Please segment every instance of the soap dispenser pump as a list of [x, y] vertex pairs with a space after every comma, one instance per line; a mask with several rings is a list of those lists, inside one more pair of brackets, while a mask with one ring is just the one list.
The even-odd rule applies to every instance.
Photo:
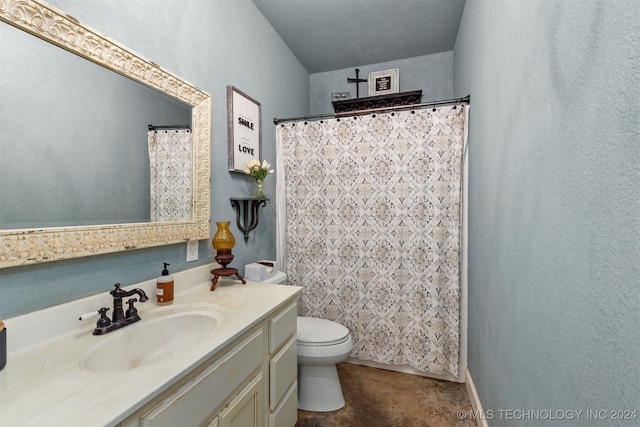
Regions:
[[164, 268], [161, 275], [157, 280], [157, 288], [156, 292], [158, 305], [167, 305], [172, 303], [174, 298], [174, 281], [173, 276], [170, 275], [167, 268], [170, 264], [164, 263]]

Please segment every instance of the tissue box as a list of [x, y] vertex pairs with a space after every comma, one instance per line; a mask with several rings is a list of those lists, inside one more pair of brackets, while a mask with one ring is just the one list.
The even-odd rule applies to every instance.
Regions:
[[252, 281], [262, 281], [268, 278], [273, 272], [275, 268], [258, 263], [253, 263], [245, 265], [245, 270], [244, 279]]
[[273, 268], [274, 271], [279, 271], [281, 270], [278, 261], [270, 260], [258, 260], [260, 261], [256, 261], [256, 263], [260, 264]]

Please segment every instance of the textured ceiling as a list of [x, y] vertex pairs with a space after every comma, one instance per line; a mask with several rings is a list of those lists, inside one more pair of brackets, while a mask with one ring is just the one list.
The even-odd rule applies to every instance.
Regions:
[[252, 0], [300, 61], [310, 74], [314, 73], [384, 62], [453, 50], [465, 0]]

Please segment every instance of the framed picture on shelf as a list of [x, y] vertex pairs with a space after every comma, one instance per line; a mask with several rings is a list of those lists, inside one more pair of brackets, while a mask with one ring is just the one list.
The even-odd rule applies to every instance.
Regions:
[[399, 69], [392, 69], [388, 70], [373, 72], [369, 73], [368, 77], [369, 91], [369, 97], [374, 96], [391, 94], [399, 92]]
[[228, 167], [229, 171], [243, 173], [247, 163], [254, 159], [261, 160], [261, 104], [233, 86], [229, 85], [227, 88], [227, 103], [228, 115], [227, 119], [228, 129]]

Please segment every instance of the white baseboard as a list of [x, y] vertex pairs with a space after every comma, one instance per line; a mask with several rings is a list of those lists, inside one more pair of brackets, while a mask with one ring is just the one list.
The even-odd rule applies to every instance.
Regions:
[[[474, 414], [485, 414], [481, 403], [474, 383], [471, 376], [468, 367], [466, 370], [466, 386], [471, 403]], [[476, 421], [479, 427], [489, 427], [486, 417], [481, 416], [477, 416]]]

